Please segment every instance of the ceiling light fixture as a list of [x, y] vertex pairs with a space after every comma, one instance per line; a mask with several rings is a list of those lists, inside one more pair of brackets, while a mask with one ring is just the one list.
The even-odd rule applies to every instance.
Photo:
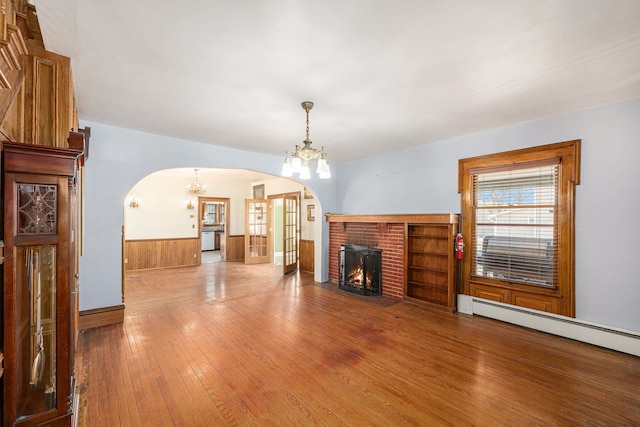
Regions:
[[187, 193], [191, 195], [196, 196], [207, 193], [206, 192], [206, 185], [200, 185], [198, 181], [198, 173], [199, 169], [194, 169], [195, 175], [195, 182], [192, 183], [187, 186]]
[[319, 150], [315, 149], [311, 147], [312, 142], [309, 138], [309, 112], [313, 107], [313, 102], [306, 101], [301, 103], [302, 107], [306, 113], [306, 138], [303, 142], [304, 144], [303, 148], [296, 144], [294, 152], [285, 152], [285, 158], [281, 174], [286, 177], [291, 177], [295, 173], [299, 173], [299, 179], [310, 179], [309, 161], [318, 159], [316, 171], [321, 179], [327, 179], [331, 177], [330, 170], [326, 160], [326, 154], [323, 147]]

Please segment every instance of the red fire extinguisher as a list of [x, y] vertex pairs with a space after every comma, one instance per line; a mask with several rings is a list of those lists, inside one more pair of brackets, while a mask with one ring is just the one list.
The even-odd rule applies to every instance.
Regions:
[[457, 233], [454, 240], [454, 247], [455, 251], [456, 259], [459, 260], [463, 259], [464, 243], [463, 237], [461, 233]]

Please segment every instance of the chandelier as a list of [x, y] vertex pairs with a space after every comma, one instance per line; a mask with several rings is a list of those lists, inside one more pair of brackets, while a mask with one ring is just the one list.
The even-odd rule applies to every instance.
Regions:
[[316, 171], [321, 179], [327, 179], [331, 177], [330, 170], [326, 160], [326, 154], [323, 147], [319, 150], [315, 149], [311, 147], [312, 142], [309, 138], [309, 112], [313, 107], [313, 102], [306, 101], [301, 104], [306, 113], [306, 138], [303, 142], [305, 146], [301, 147], [298, 145], [295, 146], [295, 151], [291, 152], [285, 151], [285, 158], [281, 174], [286, 177], [291, 177], [295, 173], [299, 173], [299, 179], [310, 179], [309, 161], [313, 160], [317, 160], [317, 166]]
[[198, 181], [198, 173], [199, 169], [194, 169], [195, 175], [195, 181], [187, 186], [187, 193], [193, 196], [197, 196], [206, 193], [206, 185], [200, 185]]

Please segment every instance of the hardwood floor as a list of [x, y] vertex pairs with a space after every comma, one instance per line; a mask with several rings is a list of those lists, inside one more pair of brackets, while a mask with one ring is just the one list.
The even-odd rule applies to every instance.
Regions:
[[640, 359], [627, 355], [475, 316], [445, 313], [384, 297], [364, 297], [337, 290], [335, 285], [314, 283], [311, 275], [303, 273], [282, 278], [279, 266], [257, 265], [248, 267], [231, 261], [191, 267], [128, 274], [125, 323], [82, 331], [75, 365], [81, 392], [80, 425], [92, 426], [345, 425], [355, 426], [516, 425], [640, 425]]

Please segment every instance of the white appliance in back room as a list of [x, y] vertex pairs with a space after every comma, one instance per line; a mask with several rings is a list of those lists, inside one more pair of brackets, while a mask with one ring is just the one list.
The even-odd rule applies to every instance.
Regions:
[[211, 251], [215, 249], [215, 232], [213, 231], [202, 231], [202, 251]]

